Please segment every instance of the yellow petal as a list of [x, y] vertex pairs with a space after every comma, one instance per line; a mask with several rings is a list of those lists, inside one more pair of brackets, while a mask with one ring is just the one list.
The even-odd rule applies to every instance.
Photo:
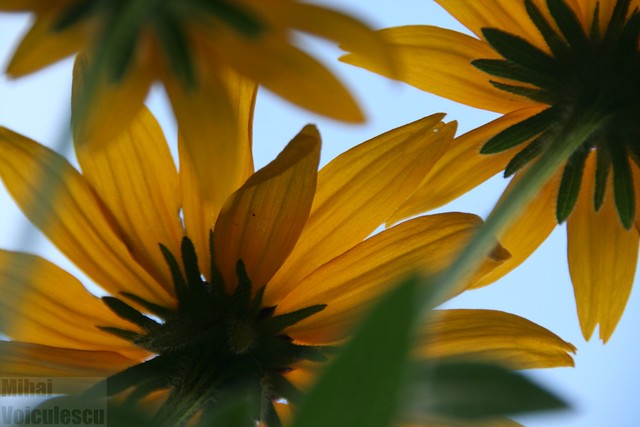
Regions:
[[[53, 347], [29, 343], [8, 341], [0, 341], [0, 370], [4, 376], [13, 377], [91, 377], [96, 378], [105, 377], [125, 369], [139, 361], [127, 358], [118, 353], [103, 351], [92, 351]], [[58, 385], [67, 383], [55, 381], [54, 388], [60, 391], [69, 392], [78, 390], [60, 390]]]
[[[528, 258], [549, 235], [555, 228], [557, 224], [555, 212], [558, 189], [560, 181], [560, 174], [556, 174], [553, 178], [538, 191], [538, 195], [525, 207], [523, 211], [499, 237], [498, 240], [511, 255], [509, 259], [491, 271], [473, 286], [480, 287], [494, 282], [518, 266]], [[506, 199], [508, 193], [518, 182], [523, 174], [518, 174], [510, 183], [498, 203]]]
[[227, 286], [233, 287], [237, 283], [236, 265], [239, 260], [243, 261], [255, 290], [266, 284], [292, 250], [308, 217], [316, 187], [317, 171], [320, 147], [320, 137], [315, 127], [307, 125], [289, 144], [275, 160], [257, 172], [235, 193], [229, 199], [221, 211], [215, 226], [214, 245], [217, 265]]
[[512, 157], [520, 148], [509, 150], [502, 153], [490, 155], [480, 155], [480, 149], [489, 139], [503, 130], [541, 111], [542, 107], [533, 107], [515, 111], [458, 137], [437, 162], [414, 193], [392, 216], [387, 222], [391, 224], [403, 219], [441, 206], [467, 192], [504, 169]]
[[261, 84], [267, 89], [293, 103], [316, 113], [340, 120], [351, 122], [361, 122], [365, 119], [358, 105], [349, 92], [335, 76], [319, 62], [280, 38], [271, 38], [265, 37], [249, 40], [241, 39], [233, 34], [227, 37], [221, 37], [216, 42], [216, 47], [222, 56], [238, 71]]
[[270, 22], [274, 23], [277, 27], [295, 29], [328, 39], [340, 44], [342, 48], [365, 56], [378, 63], [381, 68], [386, 68], [388, 73], [392, 75], [396, 72], [391, 53], [378, 33], [372, 30], [361, 22], [348, 15], [316, 5], [295, 1], [284, 1], [282, 5], [274, 6], [273, 2], [265, 2], [261, 0], [250, 1], [253, 8], [259, 8], [260, 12], [267, 17]]
[[204, 64], [197, 62], [198, 72], [195, 86], [189, 87], [172, 75], [167, 73], [163, 78], [178, 124], [180, 136], [181, 154], [189, 156], [188, 162], [182, 161], [181, 168], [191, 168], [200, 183], [195, 191], [199, 191], [219, 209], [230, 194], [242, 185], [253, 170], [251, 150], [251, 130], [256, 91], [257, 87], [255, 83], [238, 75], [230, 70], [212, 62], [210, 69], [206, 69]]
[[[464, 421], [460, 419], [456, 419], [432, 416], [426, 417], [420, 415], [410, 422], [402, 422], [401, 427], [471, 427], [524, 427], [519, 423], [507, 418], [493, 418], [491, 419]], [[412, 418], [410, 414], [408, 418]]]
[[16, 340], [57, 347], [85, 350], [112, 351], [139, 358], [143, 357], [146, 353], [131, 343], [102, 331], [96, 326], [110, 326], [132, 330], [137, 330], [135, 326], [121, 319], [111, 312], [101, 300], [91, 294], [71, 275], [49, 262], [37, 256], [9, 251], [0, 251], [0, 292], [3, 296], [0, 300], [0, 326], [3, 333]]
[[524, 318], [509, 313], [493, 310], [455, 309], [457, 310], [437, 310], [424, 327], [415, 351], [417, 357], [432, 358], [449, 358], [453, 357], [477, 359], [504, 364], [513, 369], [523, 369], [568, 366], [574, 366], [573, 360], [570, 354], [575, 352], [576, 348], [548, 330]]
[[626, 305], [633, 283], [638, 255], [638, 232], [635, 227], [627, 231], [621, 223], [615, 206], [611, 176], [607, 188], [604, 203], [599, 212], [594, 211], [595, 152], [588, 159], [584, 171], [582, 186], [576, 206], [568, 221], [567, 227], [568, 239], [568, 255], [569, 267], [574, 289], [580, 323], [585, 340], [590, 338], [596, 325], [600, 324], [600, 338], [605, 342], [611, 337]]
[[[473, 37], [447, 29], [429, 26], [404, 26], [380, 30], [381, 37], [385, 39], [394, 55], [398, 71], [398, 79], [422, 90], [474, 107], [501, 113], [505, 113], [534, 104], [529, 99], [508, 93], [496, 88], [489, 83], [490, 76], [471, 65], [471, 61], [478, 59], [498, 58], [497, 54], [488, 44]], [[340, 58], [344, 62], [358, 66], [391, 78], [378, 63], [358, 54], [354, 53]]]
[[[61, 31], [57, 31], [52, 28], [60, 17], [59, 8], [53, 7], [40, 9], [34, 23], [17, 48], [7, 68], [7, 73], [13, 77], [20, 77], [45, 67], [71, 55], [85, 47], [92, 34], [92, 29], [90, 23], [86, 21], [82, 21]], [[6, 5], [0, 4], [0, 8], [12, 8], [12, 4]]]
[[[144, 105], [144, 102], [153, 79], [148, 70], [135, 60], [121, 80], [116, 82], [109, 77], [106, 72], [95, 72], [91, 66], [91, 60], [85, 55], [78, 55], [74, 65], [74, 73], [72, 93], [72, 122], [75, 145], [91, 145], [102, 146], [118, 136], [132, 122]], [[139, 46], [137, 50], [144, 50], [144, 46]]]
[[[317, 304], [328, 304], [324, 310], [288, 328], [285, 332], [295, 339], [315, 344], [332, 343], [345, 338], [350, 333], [350, 328], [370, 302], [411, 273], [417, 271], [427, 275], [436, 274], [448, 266], [454, 257], [474, 233], [482, 221], [473, 214], [451, 213], [416, 218], [393, 227], [375, 235], [319, 268], [300, 282], [292, 292], [284, 297], [276, 309], [276, 313], [286, 313]], [[497, 261], [488, 261], [481, 274], [486, 274], [486, 268], [494, 268]]]
[[269, 284], [265, 296], [267, 305], [277, 305], [278, 296], [288, 293], [299, 281], [316, 268], [354, 246], [368, 236], [389, 217], [392, 212], [408, 197], [448, 146], [455, 131], [455, 124], [440, 125], [443, 115], [437, 114], [390, 131], [364, 143], [340, 155], [321, 170], [318, 177], [318, 187], [309, 219], [293, 252]]
[[179, 216], [180, 205], [178, 176], [174, 162], [161, 129], [153, 115], [144, 107], [133, 122], [114, 140], [105, 146], [98, 147], [94, 144], [76, 146], [77, 157], [86, 179], [117, 222], [122, 234], [122, 238], [136, 260], [150, 272], [169, 293], [173, 292], [173, 284], [168, 266], [158, 246], [162, 244], [178, 256], [183, 231]]
[[106, 216], [93, 191], [81, 175], [61, 156], [29, 139], [0, 127], [0, 175], [7, 189], [27, 217], [73, 262], [98, 284], [114, 295], [122, 291], [132, 292], [150, 301], [167, 306], [175, 305], [173, 298], [144, 270], [135, 262], [124, 243], [112, 227], [112, 220]]
[[[482, 29], [487, 27], [500, 29], [523, 38], [541, 48], [545, 48], [546, 44], [539, 31], [529, 17], [522, 1], [504, 0], [487, 0], [480, 2], [472, 1], [436, 0], [444, 9], [479, 37], [482, 37]], [[541, 11], [548, 12], [544, 0], [534, 0], [533, 2]]]
[[[222, 96], [229, 97], [234, 116], [232, 121], [222, 120], [226, 116], [216, 113], [216, 98], [207, 90], [203, 89], [189, 93], [182, 91], [178, 85], [172, 89], [185, 98], [173, 97], [182, 101], [173, 108], [184, 107], [184, 123], [178, 143], [180, 167], [180, 177], [183, 217], [186, 233], [192, 240], [196, 248], [201, 271], [210, 272], [209, 233], [213, 228], [219, 212], [224, 203], [231, 193], [239, 188], [253, 172], [253, 163], [251, 150], [253, 113], [257, 88], [256, 84], [226, 69], [220, 76], [220, 81], [214, 80], [206, 85], [221, 85], [220, 89], [226, 92]], [[230, 135], [224, 139], [221, 135]]]

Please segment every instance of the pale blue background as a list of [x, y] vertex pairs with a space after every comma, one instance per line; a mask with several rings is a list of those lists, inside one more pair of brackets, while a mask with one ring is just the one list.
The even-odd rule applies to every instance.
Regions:
[[[573, 409], [563, 413], [517, 418], [526, 425], [534, 427], [570, 426], [575, 427], [640, 427], [640, 400], [637, 393], [640, 376], [637, 363], [640, 359], [639, 332], [636, 327], [640, 313], [639, 289], [633, 291], [625, 314], [609, 343], [604, 346], [595, 338], [586, 343], [579, 330], [566, 263], [566, 241], [564, 227], [560, 227], [524, 265], [496, 284], [484, 289], [467, 293], [448, 305], [458, 307], [499, 309], [521, 315], [550, 329], [579, 348], [575, 368], [568, 368], [528, 372], [531, 376], [555, 390], [571, 402]], [[263, 165], [275, 156], [284, 145], [306, 123], [317, 123], [324, 140], [323, 163], [351, 146], [384, 131], [436, 112], [448, 112], [447, 119], [459, 121], [459, 134], [492, 119], [494, 115], [450, 102], [332, 60], [341, 52], [326, 43], [313, 42], [314, 46], [351, 88], [370, 117], [366, 125], [354, 126], [338, 123], [294, 108], [265, 92], [261, 92], [256, 110], [255, 143], [257, 164]], [[17, 81], [9, 81], [0, 75], [0, 123], [50, 146], [61, 138], [68, 115], [71, 62], [66, 61], [37, 74]], [[339, 1], [321, 1], [352, 12], [377, 28], [397, 25], [429, 23], [462, 30], [460, 26], [435, 4], [426, 0], [405, 0], [389, 2], [359, 0]], [[73, 271], [77, 271], [25, 222], [4, 191], [0, 188], [0, 247], [35, 251]], [[497, 176], [483, 186], [443, 209], [473, 212], [483, 216], [488, 213], [506, 183]], [[26, 28], [29, 19], [24, 16], [0, 15], [0, 67], [4, 68], [16, 39]], [[163, 93], [155, 89], [150, 98], [150, 104], [168, 131], [171, 140], [175, 140], [173, 120], [166, 107]]]

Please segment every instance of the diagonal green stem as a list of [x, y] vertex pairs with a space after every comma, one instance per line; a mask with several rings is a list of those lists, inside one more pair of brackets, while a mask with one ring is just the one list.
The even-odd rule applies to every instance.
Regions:
[[[517, 217], [527, 205], [577, 148], [581, 146], [601, 125], [604, 117], [593, 119], [585, 114], [568, 121], [562, 130], [537, 161], [527, 170], [522, 178], [513, 188], [505, 199], [495, 206], [483, 225], [449, 268], [438, 277], [433, 283], [437, 286], [435, 301], [443, 301], [465, 280], [475, 271], [496, 245], [497, 238]], [[423, 311], [427, 312], [431, 307], [424, 307]]]

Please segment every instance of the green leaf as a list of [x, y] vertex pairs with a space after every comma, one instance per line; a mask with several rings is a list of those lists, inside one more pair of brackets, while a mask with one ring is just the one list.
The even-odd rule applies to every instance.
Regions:
[[547, 130], [554, 124], [557, 115], [555, 109], [551, 107], [537, 114], [511, 126], [496, 135], [487, 141], [480, 150], [481, 154], [495, 154], [509, 149], [521, 144]]
[[419, 314], [417, 277], [405, 281], [380, 300], [368, 315], [352, 339], [329, 367], [303, 402], [293, 423], [293, 427], [390, 427], [402, 401], [400, 394], [407, 372], [412, 333]]
[[485, 419], [530, 412], [567, 408], [567, 403], [521, 374], [495, 364], [475, 362], [420, 362], [415, 365], [411, 377], [412, 382], [409, 388], [408, 401], [408, 413], [417, 418], [440, 416], [469, 420]]

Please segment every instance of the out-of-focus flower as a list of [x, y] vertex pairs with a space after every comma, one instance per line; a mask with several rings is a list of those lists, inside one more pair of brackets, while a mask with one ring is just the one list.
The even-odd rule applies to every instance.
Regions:
[[[458, 138], [455, 146], [444, 155], [414, 195], [395, 215], [394, 220], [439, 206], [471, 189], [503, 169], [506, 177], [516, 174], [505, 194], [518, 180], [519, 172], [552, 146], [563, 143], [578, 129], [593, 125], [597, 128], [574, 152], [561, 170], [542, 188], [521, 217], [499, 239], [512, 254], [512, 258], [496, 269], [483, 283], [489, 283], [519, 265], [542, 243], [559, 222], [567, 221], [568, 241], [568, 259], [583, 335], [589, 339], [598, 323], [601, 337], [605, 342], [611, 336], [624, 310], [633, 282], [638, 254], [638, 214], [640, 130], [637, 119], [640, 109], [640, 53], [639, 49], [640, 17], [637, 1], [555, 0], [493, 0], [484, 2], [437, 0], [439, 4], [469, 29], [473, 36], [433, 26], [411, 26], [386, 29], [380, 32], [397, 56], [402, 80], [426, 91], [475, 107], [501, 113], [501, 117]], [[384, 70], [356, 53], [346, 57], [345, 61], [387, 75]]]
[[210, 168], [211, 158], [228, 158], [219, 165], [231, 164], [239, 148], [234, 147], [233, 122], [239, 120], [233, 107], [234, 103], [223, 82], [231, 69], [302, 107], [339, 120], [358, 122], [363, 120], [362, 112], [348, 91], [327, 68], [296, 46], [297, 33], [306, 33], [340, 43], [356, 43], [359, 51], [384, 67], [391, 67], [389, 56], [376, 33], [354, 18], [327, 8], [295, 0], [182, 0], [170, 1], [142, 0], [131, 1], [76, 0], [0, 0], [0, 11], [33, 12], [33, 25], [23, 38], [7, 68], [7, 73], [14, 78], [27, 75], [75, 53], [81, 53], [74, 80], [73, 119], [76, 141], [99, 144], [110, 140], [126, 127], [141, 108], [151, 85], [159, 80], [166, 89], [187, 147], [199, 174], [211, 180], [213, 173]]

